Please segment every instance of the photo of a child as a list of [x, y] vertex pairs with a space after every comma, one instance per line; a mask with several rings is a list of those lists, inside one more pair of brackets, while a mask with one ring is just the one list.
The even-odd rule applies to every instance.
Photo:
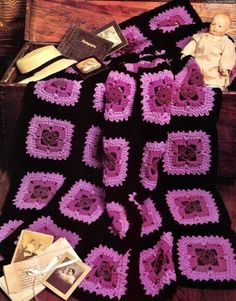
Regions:
[[101, 65], [96, 59], [92, 57], [93, 58], [89, 58], [82, 61], [76, 64], [76, 67], [83, 73], [89, 73], [101, 67]]
[[55, 293], [64, 299], [67, 300], [72, 293], [76, 288], [82, 281], [90, 271], [91, 269], [89, 266], [74, 257], [68, 253], [65, 253], [59, 260], [55, 269], [50, 272], [45, 277], [43, 284], [50, 289]]
[[12, 263], [28, 259], [34, 256], [39, 255], [47, 248], [52, 244], [54, 237], [50, 235], [27, 230], [22, 230], [20, 237], [18, 242], [12, 259]]

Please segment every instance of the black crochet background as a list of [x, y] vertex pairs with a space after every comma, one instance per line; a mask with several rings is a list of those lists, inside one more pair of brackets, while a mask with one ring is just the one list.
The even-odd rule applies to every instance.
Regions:
[[[183, 237], [193, 236], [224, 237], [234, 249], [235, 240], [230, 228], [231, 224], [227, 211], [220, 196], [215, 187], [218, 160], [216, 123], [219, 115], [222, 97], [220, 89], [213, 89], [213, 106], [209, 113], [202, 116], [171, 116], [170, 121], [162, 125], [143, 121], [142, 108], [142, 76], [146, 74], [155, 74], [169, 70], [174, 77], [185, 68], [192, 58], [180, 59], [180, 48], [177, 43], [197, 32], [206, 29], [209, 24], [203, 23], [188, 1], [182, 0], [175, 0], [123, 22], [120, 26], [125, 31], [133, 25], [143, 37], [129, 43], [128, 47], [113, 55], [107, 59], [108, 70], [82, 81], [79, 100], [74, 106], [63, 106], [40, 99], [35, 93], [35, 83], [28, 84], [24, 97], [24, 105], [18, 123], [14, 139], [14, 146], [10, 161], [11, 186], [1, 219], [0, 228], [11, 220], [22, 220], [23, 223], [5, 238], [0, 236], [0, 253], [3, 257], [2, 266], [10, 262], [15, 247], [14, 243], [22, 230], [29, 227], [35, 221], [43, 216], [50, 216], [55, 224], [63, 229], [79, 234], [80, 240], [75, 248], [80, 257], [85, 261], [91, 251], [101, 245], [114, 250], [120, 254], [130, 253], [125, 288], [122, 295], [117, 298], [117, 288], [113, 284], [111, 296], [96, 288], [92, 292], [80, 287], [73, 294], [82, 301], [105, 301], [113, 299], [125, 301], [142, 300], [162, 300], [173, 292], [177, 284], [192, 287], [235, 287], [236, 268], [231, 279], [201, 279], [195, 280], [185, 276], [181, 270], [178, 251], [178, 242]], [[156, 187], [151, 191], [141, 185], [139, 176], [145, 142], [166, 142], [169, 134], [177, 131], [204, 131], [209, 136], [211, 157], [209, 169], [204, 173], [199, 174], [169, 175], [164, 168], [163, 157], [158, 164], [158, 179]], [[63, 215], [60, 209], [61, 199], [80, 178], [106, 190], [105, 205], [113, 201], [119, 203], [125, 210], [129, 226], [124, 238], [120, 238], [118, 233], [114, 234], [110, 231], [113, 221], [106, 209], [94, 222], [88, 224]], [[101, 127], [103, 139], [113, 139], [122, 137], [129, 141], [130, 152], [129, 152], [127, 176], [122, 184], [114, 187], [103, 185], [103, 169], [93, 169], [82, 162], [86, 133], [92, 125]], [[75, 125], [72, 141], [71, 153], [66, 160], [41, 159], [30, 156], [26, 152], [26, 143], [30, 121], [34, 115], [43, 116], [69, 121]], [[102, 112], [96, 111], [93, 106], [94, 92], [97, 84], [106, 84], [109, 78], [114, 72], [132, 77], [136, 84], [134, 102], [131, 116], [126, 121], [114, 122], [104, 119], [104, 107]], [[167, 205], [166, 192], [179, 189], [185, 190], [200, 189], [210, 191], [219, 212], [219, 221], [188, 225], [180, 224], [172, 215]], [[65, 181], [49, 203], [43, 209], [20, 209], [13, 203], [22, 179], [27, 172], [53, 172], [63, 174]], [[168, 260], [173, 260], [174, 267], [172, 272], [176, 274], [176, 279], [171, 279], [153, 295], [141, 283], [139, 265], [141, 251], [153, 248], [167, 232], [173, 235], [172, 258], [168, 258], [167, 253], [158, 259], [160, 272], [168, 265]], [[150, 29], [149, 23], [152, 18], [182, 6], [189, 16], [183, 22], [171, 30], [164, 30], [160, 27], [155, 30]], [[141, 208], [147, 198], [154, 200], [154, 206], [162, 218], [161, 226], [147, 235], [141, 235], [144, 218]], [[156, 59], [164, 60], [158, 64], [138, 68], [137, 72], [127, 71], [127, 64], [137, 64], [141, 61], [152, 63]], [[82, 79], [75, 73], [61, 72], [46, 79], [61, 78], [78, 81]], [[98, 155], [105, 161], [106, 155], [102, 141], [98, 148]], [[150, 40], [150, 45], [141, 50], [137, 48], [146, 40]], [[171, 27], [171, 13], [165, 17]], [[235, 262], [229, 260], [226, 264], [235, 266]], [[191, 24], [185, 21], [191, 16]], [[105, 107], [108, 100], [105, 95]]]

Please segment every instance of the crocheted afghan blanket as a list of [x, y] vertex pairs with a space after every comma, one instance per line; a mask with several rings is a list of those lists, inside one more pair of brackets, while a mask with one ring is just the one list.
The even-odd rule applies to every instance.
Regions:
[[24, 98], [24, 105], [17, 127], [14, 152], [11, 162], [11, 187], [1, 219], [0, 230], [0, 251], [2, 258], [1, 264], [9, 263], [15, 247], [14, 242], [23, 228], [67, 238], [78, 254], [93, 269], [73, 294], [81, 301], [106, 301], [110, 300], [133, 301], [160, 300], [172, 293], [177, 284], [192, 287], [233, 287], [236, 279], [235, 247], [230, 228], [230, 220], [222, 200], [215, 187], [215, 179], [217, 168], [217, 141], [216, 124], [220, 108], [221, 90], [205, 86], [198, 66], [192, 57], [180, 58], [180, 51], [196, 32], [207, 31], [208, 24], [202, 22], [188, 1], [175, 0], [128, 20], [120, 25], [129, 43], [126, 47], [108, 57], [106, 61], [108, 69], [83, 81], [73, 68], [27, 86]]

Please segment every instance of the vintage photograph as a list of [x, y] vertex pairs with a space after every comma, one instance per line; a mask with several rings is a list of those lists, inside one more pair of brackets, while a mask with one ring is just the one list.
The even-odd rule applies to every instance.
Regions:
[[68, 241], [64, 238], [60, 238], [54, 242], [39, 256], [32, 257], [26, 260], [13, 263], [3, 266], [4, 275], [9, 293], [20, 293], [30, 288], [34, 285], [35, 290], [39, 290], [43, 287], [42, 282], [45, 277], [45, 274], [41, 274], [37, 276], [36, 280], [34, 274], [48, 266], [56, 265], [59, 260], [61, 259], [57, 259], [63, 257], [65, 253], [69, 254], [78, 261], [81, 262], [81, 260]]
[[52, 244], [54, 238], [52, 235], [44, 234], [28, 230], [22, 230], [12, 259], [11, 263], [13, 263], [25, 260], [37, 255], [40, 255], [47, 248]]
[[107, 69], [107, 66], [95, 56], [91, 56], [77, 63], [74, 68], [76, 68], [77, 73], [84, 79], [103, 71]]
[[86, 74], [91, 72], [95, 70], [100, 68], [101, 66], [101, 64], [96, 58], [92, 57], [90, 58], [88, 58], [76, 64], [76, 66], [82, 73], [86, 73]]
[[94, 33], [98, 36], [113, 43], [113, 45], [111, 49], [109, 54], [127, 45], [128, 43], [119, 26], [115, 21], [112, 21], [96, 31]]
[[69, 297], [82, 281], [90, 271], [92, 269], [87, 265], [68, 253], [65, 253], [60, 259], [57, 264], [58, 268], [57, 268], [52, 271], [48, 273], [44, 279], [43, 284], [51, 290], [62, 298], [67, 300]]

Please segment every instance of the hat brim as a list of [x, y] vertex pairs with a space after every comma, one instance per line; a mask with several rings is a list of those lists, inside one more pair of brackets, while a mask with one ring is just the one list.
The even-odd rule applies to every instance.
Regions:
[[19, 82], [21, 84], [26, 84], [33, 81], [33, 82], [36, 81], [43, 79], [49, 76], [65, 69], [78, 62], [75, 60], [63, 58], [55, 62], [41, 70], [35, 73], [34, 75]]

